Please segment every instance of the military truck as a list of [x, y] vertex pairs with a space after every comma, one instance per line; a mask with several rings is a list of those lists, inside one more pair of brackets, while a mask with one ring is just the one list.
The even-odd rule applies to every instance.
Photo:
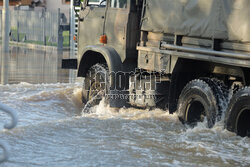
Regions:
[[[80, 4], [81, 8], [78, 14], [79, 19], [77, 40], [78, 46], [78, 58], [72, 66], [76, 67], [78, 76], [84, 78], [82, 99], [85, 104], [97, 97], [98, 92], [102, 91], [109, 105], [116, 108], [127, 106], [131, 106], [143, 108], [150, 108], [159, 107], [167, 110], [171, 113], [177, 112], [180, 120], [184, 123], [193, 126], [198, 122], [206, 120], [208, 127], [212, 127], [216, 121], [223, 119], [228, 130], [236, 133], [241, 136], [250, 136], [250, 33], [250, 0], [244, 0], [169, 0], [104, 0], [97, 4], [93, 5], [92, 0], [86, 0], [82, 3], [76, 0], [74, 4]], [[66, 65], [69, 61], [65, 60]], [[97, 99], [93, 100], [98, 103]]]

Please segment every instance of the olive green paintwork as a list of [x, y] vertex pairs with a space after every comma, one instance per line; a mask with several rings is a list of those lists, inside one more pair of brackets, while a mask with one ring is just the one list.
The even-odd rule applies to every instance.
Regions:
[[[127, 8], [115, 8], [111, 7], [111, 0], [107, 0], [107, 4], [106, 7], [94, 5], [91, 6], [85, 3], [85, 4], [79, 14], [78, 41], [78, 60], [81, 60], [84, 55], [87, 46], [96, 46], [109, 47], [113, 48], [117, 52], [120, 57], [121, 61], [124, 62], [126, 58], [136, 58], [136, 44], [139, 31], [138, 30], [138, 14], [134, 11], [132, 11], [131, 4], [130, 0], [127, 0]], [[99, 40], [100, 36], [105, 34], [107, 37], [107, 44], [101, 44]]]

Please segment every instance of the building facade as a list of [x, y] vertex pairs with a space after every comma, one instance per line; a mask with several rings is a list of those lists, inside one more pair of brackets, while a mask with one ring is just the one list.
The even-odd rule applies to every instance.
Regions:
[[[53, 11], [58, 10], [59, 7], [62, 13], [64, 13], [67, 19], [68, 20], [69, 20], [70, 6], [70, 0], [9, 0], [9, 4], [11, 9], [18, 8], [22, 10], [39, 10], [44, 8], [45, 9], [49, 11]], [[2, 9], [3, 1], [4, 0], [0, 0], [0, 9]]]

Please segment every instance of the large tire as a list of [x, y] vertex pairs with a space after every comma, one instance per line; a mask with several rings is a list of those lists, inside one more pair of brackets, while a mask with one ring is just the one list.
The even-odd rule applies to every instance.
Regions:
[[[83, 84], [82, 93], [82, 102], [85, 104], [91, 100], [93, 100], [94, 101], [90, 104], [93, 105], [98, 105], [104, 95], [109, 91], [109, 80], [108, 69], [106, 65], [100, 64], [96, 64], [92, 66], [88, 71]], [[97, 96], [100, 91], [103, 91], [104, 93], [98, 97]], [[94, 98], [96, 99], [93, 99]]]
[[210, 79], [206, 78], [208, 79], [198, 80], [193, 80], [186, 85], [182, 91], [178, 101], [178, 105], [177, 108], [179, 119], [184, 123], [194, 126], [199, 122], [203, 121], [205, 116], [207, 119], [207, 126], [210, 128], [215, 124], [216, 118], [221, 112], [220, 101], [222, 101], [221, 97], [225, 98], [226, 95], [216, 95], [219, 94], [223, 94], [218, 90], [222, 90], [220, 88], [220, 84], [215, 80]]
[[227, 130], [237, 133], [237, 135], [244, 137], [246, 136], [250, 137], [250, 87], [245, 87], [234, 94], [230, 101], [226, 114], [225, 119], [225, 124]]
[[225, 86], [224, 82], [215, 78], [201, 78], [201, 80], [205, 81], [210, 87], [211, 88], [216, 99], [217, 104], [218, 108], [217, 115], [216, 114], [217, 121], [221, 120], [222, 115], [224, 114], [227, 108], [228, 104], [229, 90], [227, 86]]

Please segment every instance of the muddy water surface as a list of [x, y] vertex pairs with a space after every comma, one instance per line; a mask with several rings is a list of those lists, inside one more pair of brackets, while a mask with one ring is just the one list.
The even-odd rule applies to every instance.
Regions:
[[[11, 64], [21, 70], [12, 70], [10, 79], [13, 84], [5, 85], [0, 85], [0, 102], [8, 105], [18, 111], [19, 122], [17, 127], [11, 131], [0, 130], [0, 139], [8, 142], [10, 150], [10, 157], [8, 161], [0, 165], [4, 167], [45, 166], [58, 166], [62, 167], [75, 166], [186, 166], [250, 166], [250, 139], [238, 137], [224, 129], [222, 122], [216, 123], [215, 127], [211, 129], [206, 128], [205, 123], [201, 123], [195, 128], [184, 127], [178, 120], [177, 116], [168, 114], [168, 112], [157, 109], [151, 110], [141, 110], [132, 108], [126, 109], [122, 109], [118, 112], [112, 110], [102, 102], [91, 109], [92, 113], [88, 114], [82, 113], [82, 106], [80, 101], [81, 93], [81, 82], [71, 83], [61, 83], [68, 80], [66, 73], [51, 66], [53, 63], [57, 64], [57, 57], [51, 53], [51, 56], [37, 57], [39, 54], [30, 55], [24, 54], [12, 55]], [[9, 120], [8, 116], [0, 111], [0, 126], [2, 127], [5, 122]], [[23, 73], [30, 69], [34, 72]], [[37, 62], [44, 62], [43, 66]]]

